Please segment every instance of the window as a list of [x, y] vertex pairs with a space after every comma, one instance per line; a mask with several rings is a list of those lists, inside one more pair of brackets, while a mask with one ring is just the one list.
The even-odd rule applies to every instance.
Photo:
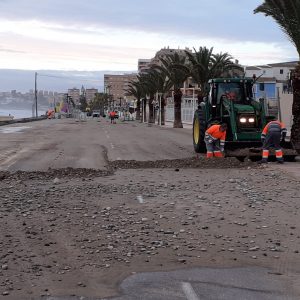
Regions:
[[283, 74], [283, 69], [280, 69], [280, 74]]
[[265, 90], [265, 86], [264, 83], [260, 83], [259, 85], [259, 89], [260, 91], [264, 91]]
[[243, 86], [238, 83], [219, 83], [218, 86], [218, 93], [217, 98], [219, 102], [223, 96], [235, 102], [236, 103], [240, 103], [244, 100], [242, 98], [243, 90]]

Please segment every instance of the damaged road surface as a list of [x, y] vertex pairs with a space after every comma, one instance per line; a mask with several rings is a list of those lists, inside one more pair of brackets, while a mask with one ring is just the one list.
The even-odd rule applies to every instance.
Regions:
[[[34, 299], [61, 300], [94, 299], [134, 300], [139, 299], [189, 299], [300, 299], [300, 259], [299, 210], [300, 204], [299, 177], [290, 174], [272, 164], [261, 168], [251, 162], [242, 163], [234, 159], [214, 160], [209, 162], [202, 157], [192, 157], [184, 132], [177, 133], [169, 129], [117, 124], [118, 128], [96, 122], [83, 125], [100, 130], [99, 149], [107, 149], [107, 153], [101, 152], [104, 168], [71, 168], [72, 157], [66, 167], [46, 169], [47, 163], [39, 170], [27, 170], [28, 165], [21, 155], [8, 169], [4, 167], [0, 174], [0, 298], [12, 300]], [[106, 134], [115, 141], [119, 130], [128, 126], [132, 126], [135, 136], [141, 134], [152, 136], [161, 131], [167, 142], [159, 141], [162, 145], [161, 153], [154, 156], [160, 151], [153, 146], [154, 154], [143, 153], [138, 152], [140, 145], [126, 130], [125, 139], [119, 134], [119, 146], [111, 148], [109, 143], [100, 143]], [[124, 148], [136, 147], [134, 154], [122, 152]], [[16, 144], [17, 135], [9, 141]], [[176, 141], [170, 150], [170, 140]], [[20, 149], [24, 145], [18, 140]], [[72, 125], [63, 123], [66, 127]]]
[[[250, 284], [251, 267], [259, 267], [258, 274], [267, 280], [263, 289], [257, 288], [264, 296], [272, 295], [273, 299], [280, 299], [279, 295], [286, 294], [297, 300], [299, 284], [299, 204], [298, 179], [283, 175], [279, 172], [246, 167], [235, 169], [138, 169], [117, 170], [114, 174], [102, 176], [81, 172], [79, 176], [50, 177], [46, 175], [22, 172], [6, 176], [0, 182], [1, 193], [0, 224], [1, 231], [0, 254], [2, 267], [0, 271], [0, 290], [7, 299], [38, 299], [42, 297], [55, 297], [46, 299], [69, 299], [64, 297], [75, 296], [96, 299], [117, 295], [119, 291], [130, 294], [123, 299], [148, 299], [131, 297], [133, 287], [124, 282], [120, 291], [117, 285], [129, 275], [137, 273], [206, 267], [213, 268], [196, 272], [201, 277], [217, 268], [245, 268], [245, 270], [227, 270], [232, 276], [230, 289], [244, 285], [249, 295], [256, 295]], [[147, 293], [156, 295], [154, 299], [167, 299], [166, 295], [159, 297], [162, 286], [150, 276], [150, 287], [143, 279], [146, 275], [136, 276], [128, 282], [144, 282]], [[196, 294], [201, 295], [203, 289], [211, 293], [210, 284], [197, 283], [199, 277], [182, 277], [178, 272], [180, 282], [190, 283]], [[228, 286], [229, 276], [224, 269], [216, 278], [220, 292]], [[184, 291], [176, 289], [179, 299], [184, 299]], [[170, 279], [165, 289], [172, 289], [174, 282]], [[164, 280], [172, 275], [162, 274]], [[256, 274], [255, 268], [252, 275]]]

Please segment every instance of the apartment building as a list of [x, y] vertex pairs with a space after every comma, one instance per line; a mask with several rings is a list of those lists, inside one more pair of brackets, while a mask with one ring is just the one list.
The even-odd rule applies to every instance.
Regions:
[[290, 91], [291, 87], [290, 80], [290, 74], [292, 70], [297, 66], [298, 61], [290, 61], [292, 62], [287, 62], [270, 64], [253, 66], [249, 66], [245, 68], [246, 73], [246, 77], [251, 77], [255, 76], [257, 78], [257, 82], [254, 87], [255, 96], [258, 98], [263, 97], [261, 98], [273, 99], [277, 98], [276, 94], [277, 92], [277, 88], [279, 88], [280, 93]]
[[69, 89], [68, 90], [68, 94], [71, 98], [72, 97], [73, 100], [75, 104], [78, 104], [80, 99], [80, 89], [78, 89], [74, 87], [75, 88]]
[[93, 101], [96, 94], [97, 92], [98, 94], [98, 89], [94, 88], [89, 88], [85, 89], [85, 91], [86, 101], [89, 102]]
[[139, 59], [138, 62], [138, 73], [142, 73], [149, 69], [151, 64], [151, 59]]
[[104, 76], [104, 86], [105, 92], [109, 94], [114, 101], [119, 101], [123, 99], [125, 100], [127, 99], [131, 100], [131, 97], [130, 97], [126, 95], [126, 91], [128, 88], [130, 81], [134, 81], [138, 78], [136, 73], [131, 73], [133, 74], [114, 75], [106, 74]]

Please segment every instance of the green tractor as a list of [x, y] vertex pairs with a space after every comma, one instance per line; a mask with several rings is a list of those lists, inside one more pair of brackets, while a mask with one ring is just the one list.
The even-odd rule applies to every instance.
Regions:
[[[253, 88], [254, 80], [250, 78], [217, 78], [209, 80], [209, 92], [205, 100], [198, 105], [198, 109], [195, 111], [193, 123], [193, 140], [194, 148], [197, 153], [204, 153], [206, 150], [204, 139], [205, 132], [208, 127], [214, 124], [225, 123], [228, 125], [225, 149], [225, 156], [230, 157], [235, 157], [242, 161], [247, 157], [253, 160], [256, 160], [261, 157], [261, 133], [265, 125], [270, 121], [276, 119], [276, 117], [270, 116], [266, 116], [265, 107], [263, 101], [255, 101], [253, 95]], [[297, 154], [291, 143], [285, 143], [284, 148], [284, 152], [285, 158], [294, 159]]]

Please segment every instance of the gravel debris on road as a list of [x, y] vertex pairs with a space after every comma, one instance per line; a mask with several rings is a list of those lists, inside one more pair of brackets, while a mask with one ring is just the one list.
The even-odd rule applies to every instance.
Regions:
[[43, 296], [55, 296], [78, 295], [90, 297], [107, 297], [117, 294], [117, 284], [125, 277], [135, 272], [158, 271], [180, 268], [210, 266], [214, 267], [247, 266], [259, 266], [272, 268], [278, 274], [287, 274], [300, 271], [300, 260], [299, 209], [300, 205], [299, 180], [250, 162], [241, 163], [232, 159], [210, 161], [194, 159], [151, 162], [119, 161], [109, 163], [111, 170], [67, 169], [32, 172], [0, 173], [0, 231], [2, 238], [0, 242], [0, 294], [7, 299], [36, 299]]

